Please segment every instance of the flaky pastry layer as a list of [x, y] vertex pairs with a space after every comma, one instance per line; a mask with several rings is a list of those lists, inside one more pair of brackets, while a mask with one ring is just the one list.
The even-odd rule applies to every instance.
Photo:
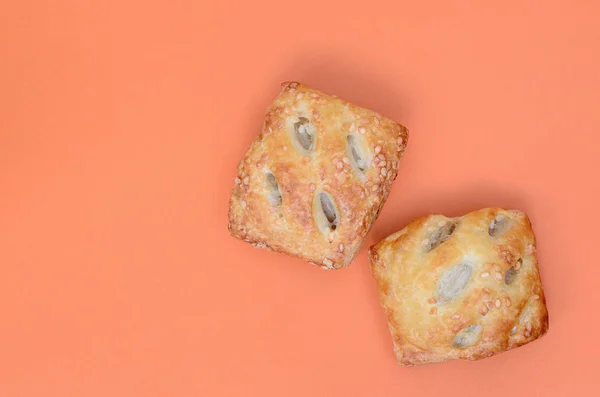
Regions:
[[405, 127], [372, 111], [360, 107], [295, 82], [282, 84], [282, 90], [267, 110], [261, 133], [240, 162], [230, 201], [229, 228], [231, 235], [260, 247], [299, 257], [327, 269], [335, 269], [346, 266], [353, 260], [388, 196], [407, 143], [408, 132]]
[[548, 314], [538, 268], [535, 237], [529, 219], [523, 212], [489, 207], [457, 218], [450, 218], [440, 215], [429, 215], [416, 220], [400, 231], [389, 236], [369, 249], [372, 270], [391, 333], [397, 358], [401, 365], [417, 365], [457, 359], [477, 360], [526, 344], [544, 335], [549, 330]]

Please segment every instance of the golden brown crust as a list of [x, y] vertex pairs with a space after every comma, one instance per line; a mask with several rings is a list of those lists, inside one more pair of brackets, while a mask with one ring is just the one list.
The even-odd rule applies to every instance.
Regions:
[[[295, 82], [283, 83], [281, 92], [267, 110], [261, 134], [251, 146], [238, 166], [238, 173], [231, 196], [229, 212], [229, 230], [231, 235], [260, 247], [292, 255], [329, 269], [347, 266], [354, 258], [389, 194], [391, 184], [396, 177], [400, 159], [404, 153], [408, 137], [407, 128], [374, 112], [351, 104]], [[321, 191], [331, 199], [336, 215], [335, 224], [322, 215]]]
[[386, 314], [398, 361], [403, 365], [416, 365], [458, 359], [477, 360], [523, 345], [543, 336], [548, 330], [548, 314], [538, 269], [535, 237], [528, 217], [523, 212], [489, 208], [473, 212], [458, 218], [447, 218], [441, 215], [431, 215], [415, 220], [402, 230], [388, 237], [369, 249], [372, 272], [378, 286], [381, 302]]

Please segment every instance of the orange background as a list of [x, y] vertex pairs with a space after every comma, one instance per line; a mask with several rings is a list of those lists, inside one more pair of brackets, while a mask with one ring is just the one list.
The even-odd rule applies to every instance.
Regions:
[[[335, 2], [326, 0], [221, 2], [211, 1], [3, 1], [0, 13], [0, 396], [434, 396], [598, 396], [600, 272], [597, 258], [600, 155], [600, 3], [593, 1], [391, 1]], [[239, 159], [259, 132], [263, 113], [284, 80], [295, 79], [392, 117], [411, 129], [408, 150], [390, 197], [356, 261], [347, 269], [329, 273], [296, 259], [258, 249], [229, 237], [227, 230], [228, 201]], [[485, 206], [519, 208], [529, 213], [538, 236], [541, 271], [550, 313], [550, 331], [542, 340], [477, 363], [457, 362], [414, 368], [398, 367], [367, 262], [366, 247], [421, 215], [433, 212], [456, 215]]]

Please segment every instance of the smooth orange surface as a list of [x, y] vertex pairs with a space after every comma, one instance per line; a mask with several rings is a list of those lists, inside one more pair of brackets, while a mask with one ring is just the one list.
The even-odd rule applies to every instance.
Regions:
[[[600, 6], [597, 1], [348, 1], [306, 0], [301, 2], [267, 1], [3, 1], [0, 10], [0, 396], [361, 396], [598, 396], [600, 269], [598, 262], [600, 142]], [[261, 250], [229, 237], [227, 230], [228, 201], [238, 161], [259, 132], [263, 113], [284, 80], [297, 80], [383, 113], [405, 124], [411, 132], [407, 153], [389, 199], [356, 261], [347, 269], [330, 273], [289, 257]], [[434, 211], [454, 216], [485, 206], [517, 207], [529, 213], [538, 237], [541, 272], [550, 311], [550, 331], [542, 340], [481, 362], [454, 362], [415, 368], [398, 367], [367, 262], [366, 247], [417, 217]]]

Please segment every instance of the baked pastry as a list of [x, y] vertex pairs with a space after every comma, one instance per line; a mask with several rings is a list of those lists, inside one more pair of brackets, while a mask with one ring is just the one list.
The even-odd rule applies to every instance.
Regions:
[[457, 359], [477, 360], [526, 344], [544, 335], [548, 330], [548, 315], [538, 269], [535, 237], [528, 217], [522, 212], [490, 208], [473, 212], [458, 218], [450, 218], [440, 215], [429, 215], [416, 220], [403, 229], [370, 248], [371, 271], [377, 283], [381, 301], [386, 314], [398, 362], [403, 365], [417, 365]]
[[260, 247], [299, 257], [327, 269], [335, 269], [346, 266], [352, 261], [386, 200], [406, 146], [408, 133], [405, 127], [372, 111], [360, 107], [295, 82], [287, 82], [267, 110], [261, 133], [251, 146], [239, 164], [229, 208], [229, 230], [231, 235]]

